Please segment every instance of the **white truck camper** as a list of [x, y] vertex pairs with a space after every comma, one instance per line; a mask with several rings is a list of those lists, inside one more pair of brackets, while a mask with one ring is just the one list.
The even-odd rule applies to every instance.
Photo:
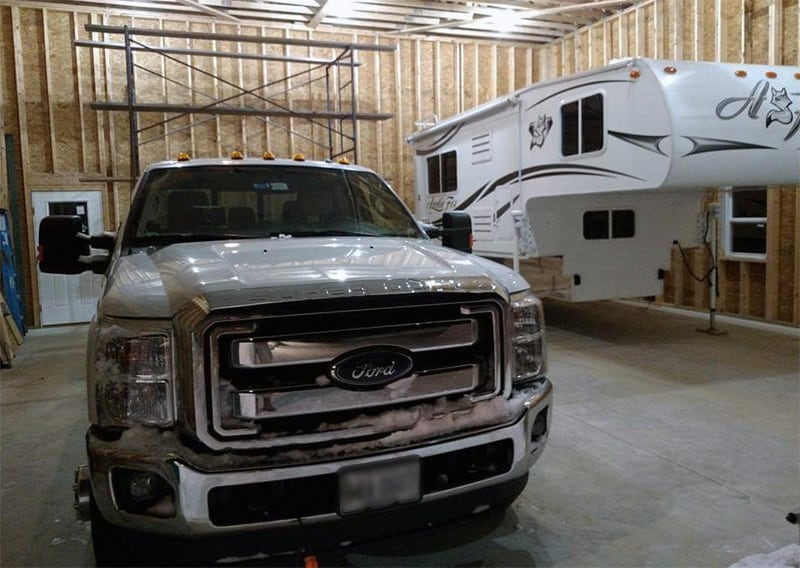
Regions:
[[460, 210], [471, 214], [474, 230], [474, 252], [487, 257], [538, 260], [533, 266], [556, 266], [562, 286], [544, 290], [575, 301], [660, 295], [672, 245], [696, 246], [702, 243], [708, 222], [706, 196], [709, 189], [800, 183], [800, 67], [745, 65], [632, 58], [615, 62], [605, 68], [535, 84], [414, 133], [407, 139], [415, 151], [416, 205], [419, 218], [436, 223], [445, 211]]

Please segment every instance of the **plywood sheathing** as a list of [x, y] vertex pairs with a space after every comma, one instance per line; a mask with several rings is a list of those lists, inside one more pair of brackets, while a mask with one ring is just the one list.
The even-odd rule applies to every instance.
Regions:
[[[798, 32], [800, 25], [797, 0], [650, 0], [588, 28], [592, 43], [592, 67], [602, 65], [611, 59], [633, 55], [749, 63], [800, 65], [798, 50]], [[768, 262], [749, 262], [727, 259], [719, 263], [719, 310], [723, 312], [773, 321], [800, 324], [800, 264], [798, 220], [798, 187], [770, 188], [771, 204], [768, 216]], [[537, 52], [536, 60], [545, 66], [538, 78], [545, 79], [563, 75], [574, 70], [581, 71], [591, 68], [583, 54], [585, 28]], [[707, 284], [695, 281], [688, 272], [679, 253], [673, 251], [672, 267], [666, 278], [662, 302], [704, 310], [708, 305]], [[702, 249], [685, 251], [689, 264], [695, 274], [703, 274], [708, 269], [709, 257]], [[602, 45], [596, 46], [593, 38], [598, 38]]]
[[[125, 177], [129, 170], [127, 118], [124, 113], [95, 112], [86, 105], [93, 100], [125, 100], [124, 59], [122, 52], [71, 47], [71, 38], [122, 42], [121, 36], [90, 34], [82, 28], [86, 22], [209, 32], [398, 45], [397, 53], [362, 53], [357, 84], [359, 109], [395, 113], [391, 121], [360, 124], [360, 163], [380, 170], [412, 207], [414, 179], [411, 148], [404, 141], [419, 122], [435, 114], [440, 120], [534, 82], [605, 65], [610, 59], [633, 55], [766, 63], [775, 49], [779, 63], [798, 65], [798, 0], [651, 0], [573, 34], [543, 49], [525, 46], [389, 37], [369, 33], [349, 34], [217, 23], [202, 17], [186, 22], [143, 16], [131, 18], [108, 12], [91, 14], [84, 11], [43, 10], [34, 5], [0, 6], [0, 44], [3, 126], [18, 141], [18, 156], [32, 156], [17, 167], [25, 191], [87, 186], [80, 179], [87, 176]], [[193, 156], [224, 156], [236, 145], [252, 156], [267, 149], [284, 156], [299, 150], [314, 158], [325, 157], [317, 146], [304, 139], [324, 136], [318, 127], [287, 119], [198, 115], [180, 118], [145, 131], [159, 136], [143, 148], [142, 162], [174, 157], [178, 150], [189, 150]], [[777, 262], [753, 270], [737, 260], [720, 263], [720, 307], [729, 313], [800, 323], [797, 188], [783, 188], [770, 214], [770, 224], [777, 219]], [[250, 87], [263, 85], [300, 69], [299, 63], [221, 60], [214, 62], [209, 57], [177, 55], [165, 61], [154, 55], [138, 54], [136, 60], [151, 63], [167, 79], [137, 69], [136, 77], [140, 100], [151, 96], [174, 104], [202, 104], [212, 101], [206, 93], [232, 94], [237, 91], [223, 81]], [[329, 49], [195, 40], [148, 38], [147, 43], [183, 48], [216, 49], [267, 54], [330, 57], [336, 53]], [[288, 85], [269, 86], [259, 93], [293, 108], [323, 110], [325, 95], [321, 83], [302, 87], [294, 80]], [[691, 282], [678, 259], [667, 278], [664, 300], [701, 309], [708, 301], [704, 284]], [[114, 181], [106, 183], [106, 225], [113, 228], [128, 210], [130, 183]], [[25, 30], [25, 37], [39, 37], [38, 47], [25, 49], [25, 69], [18, 69], [12, 37], [12, 9]], [[27, 246], [32, 250], [33, 239], [25, 203], [18, 203], [27, 232]], [[707, 261], [702, 251], [690, 252], [694, 269], [702, 271]], [[164, 114], [143, 115], [140, 128], [165, 120]], [[266, 104], [250, 94], [240, 101], [253, 107]], [[17, 77], [21, 78], [24, 98], [18, 103]], [[193, 71], [174, 60], [189, 62], [202, 70]], [[213, 72], [215, 64], [222, 80], [201, 73]], [[28, 285], [35, 278], [26, 265]], [[776, 38], [774, 18], [782, 22]], [[166, 131], [174, 132], [168, 139], [157, 139]], [[763, 302], [748, 295], [763, 293]], [[25, 124], [25, 141], [18, 125]]]

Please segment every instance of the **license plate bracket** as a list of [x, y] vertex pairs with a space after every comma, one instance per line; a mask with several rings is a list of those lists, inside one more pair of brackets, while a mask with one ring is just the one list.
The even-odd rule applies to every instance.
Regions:
[[410, 457], [401, 459], [344, 468], [339, 472], [339, 514], [344, 515], [385, 508], [401, 504], [415, 502], [421, 500], [421, 469], [419, 457]]

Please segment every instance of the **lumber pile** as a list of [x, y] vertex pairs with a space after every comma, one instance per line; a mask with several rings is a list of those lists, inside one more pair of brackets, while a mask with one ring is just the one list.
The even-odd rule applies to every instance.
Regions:
[[0, 367], [10, 367], [16, 351], [23, 341], [23, 337], [15, 321], [11, 314], [1, 291], [0, 294]]

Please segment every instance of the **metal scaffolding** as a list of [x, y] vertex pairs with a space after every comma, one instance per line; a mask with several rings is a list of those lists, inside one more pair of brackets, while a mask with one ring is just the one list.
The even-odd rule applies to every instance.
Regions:
[[[326, 149], [328, 157], [332, 159], [351, 152], [358, 162], [357, 122], [385, 120], [392, 117], [392, 113], [364, 113], [358, 111], [357, 69], [360, 64], [355, 57], [357, 51], [393, 52], [397, 46], [265, 37], [233, 34], [206, 33], [87, 24], [84, 28], [91, 33], [120, 34], [124, 43], [74, 40], [74, 45], [82, 47], [125, 51], [126, 101], [94, 101], [90, 106], [95, 110], [127, 112], [130, 137], [130, 178], [132, 182], [138, 177], [140, 169], [139, 150], [142, 145], [164, 139], [187, 128], [167, 129], [168, 124], [183, 117], [194, 115], [233, 115], [258, 117], [270, 125], [275, 125]], [[140, 53], [155, 54], [237, 90], [235, 94], [222, 98], [200, 93], [210, 99], [209, 104], [170, 104], [166, 101], [140, 101], [136, 91], [136, 69], [140, 70], [182, 87], [195, 95], [200, 92], [192, 86], [183, 84], [158, 70], [138, 64], [135, 56]], [[293, 63], [307, 66], [302, 71], [272, 80], [252, 88], [246, 88], [191, 63], [192, 56]], [[172, 47], [150, 45], [136, 38], [151, 37], [324, 48], [338, 51], [333, 58], [310, 58]], [[284, 84], [284, 94], [290, 90], [289, 81], [305, 77], [300, 86], [306, 87], [318, 81], [324, 81], [325, 111], [300, 111], [293, 109], [288, 101], [279, 102], [263, 91]], [[295, 131], [273, 123], [269, 118], [297, 118], [323, 128], [327, 135], [326, 141], [312, 140]], [[165, 113], [167, 118], [140, 129], [138, 114], [145, 112]], [[259, 107], [230, 104], [235, 100], [247, 96], [255, 97], [260, 103]], [[139, 135], [162, 126], [164, 134], [142, 140]], [[197, 123], [190, 122], [189, 128]]]

